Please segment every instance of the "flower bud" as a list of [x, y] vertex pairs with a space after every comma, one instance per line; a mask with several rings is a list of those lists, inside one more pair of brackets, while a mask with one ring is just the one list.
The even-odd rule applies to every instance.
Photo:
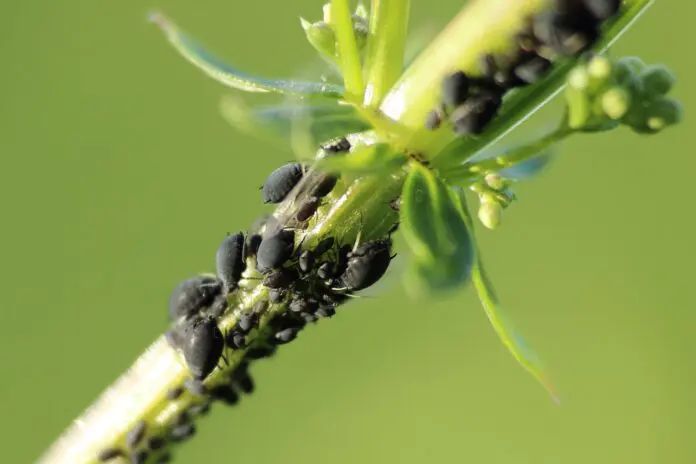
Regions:
[[589, 85], [592, 90], [597, 91], [603, 88], [608, 83], [612, 76], [612, 63], [606, 56], [597, 55], [590, 59], [586, 66], [586, 70], [589, 81]]
[[601, 108], [604, 114], [613, 120], [618, 120], [624, 117], [630, 109], [631, 101], [631, 96], [626, 90], [620, 87], [612, 87], [601, 95], [600, 100], [601, 104]]
[[647, 111], [647, 115], [646, 124], [648, 128], [654, 131], [659, 131], [669, 126], [674, 125], [681, 121], [683, 112], [682, 105], [676, 100], [669, 98], [662, 98], [651, 103]]
[[667, 94], [671, 89], [676, 81], [676, 77], [668, 68], [663, 65], [654, 65], [646, 68], [639, 76], [643, 87], [646, 98], [651, 99], [657, 97], [661, 97]]
[[637, 75], [645, 69], [646, 65], [639, 57], [623, 57], [616, 62], [614, 66], [614, 73], [617, 80], [622, 84], [625, 80]]
[[323, 21], [319, 21], [312, 24], [301, 18], [302, 24], [308, 41], [318, 52], [332, 59], [335, 59], [336, 50], [335, 33], [330, 25]]
[[485, 197], [481, 197], [481, 204], [478, 211], [478, 217], [481, 223], [487, 228], [492, 230], [498, 227], [501, 221], [503, 209], [501, 205], [494, 201], [485, 201]]
[[498, 191], [502, 191], [505, 187], [505, 183], [502, 177], [497, 173], [490, 173], [485, 176], [484, 180], [487, 186], [494, 190]]
[[584, 67], [577, 67], [569, 73], [565, 90], [565, 95], [567, 104], [568, 116], [567, 125], [572, 129], [579, 129], [586, 125], [591, 114], [591, 103], [588, 97], [587, 92], [589, 85], [589, 77]]

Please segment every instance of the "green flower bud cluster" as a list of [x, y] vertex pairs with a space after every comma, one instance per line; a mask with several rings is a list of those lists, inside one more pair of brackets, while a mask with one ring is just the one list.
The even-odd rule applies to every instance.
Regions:
[[[338, 63], [338, 52], [336, 44], [336, 37], [332, 21], [331, 8], [331, 3], [326, 3], [323, 8], [323, 19], [319, 21], [312, 23], [301, 17], [300, 20], [308, 42], [323, 56], [333, 62]], [[353, 26], [357, 46], [359, 51], [363, 50], [366, 44], [369, 31], [368, 24], [368, 12], [364, 4], [360, 3], [352, 16]]]
[[674, 74], [663, 65], [654, 65], [648, 66], [636, 57], [626, 57], [614, 62], [605, 56], [597, 55], [589, 58], [572, 70], [568, 75], [565, 93], [567, 105], [567, 124], [570, 129], [585, 132], [596, 132], [610, 130], [622, 124], [627, 126], [637, 133], [648, 134], [656, 133], [667, 127], [678, 123], [682, 116], [682, 108], [678, 101], [666, 96], [675, 83]]
[[472, 185], [471, 190], [478, 194], [480, 204], [477, 215], [481, 223], [488, 229], [494, 229], [498, 227], [502, 219], [502, 213], [516, 198], [510, 187], [510, 182], [503, 178], [498, 173], [489, 173], [484, 177], [482, 181]]

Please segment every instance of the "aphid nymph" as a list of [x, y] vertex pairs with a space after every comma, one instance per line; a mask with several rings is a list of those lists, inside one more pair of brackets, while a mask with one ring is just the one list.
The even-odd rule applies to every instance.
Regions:
[[219, 247], [216, 254], [216, 266], [217, 276], [223, 284], [226, 292], [229, 293], [237, 289], [239, 281], [246, 268], [246, 262], [244, 258], [245, 250], [245, 238], [242, 231], [232, 235], [228, 235], [222, 242]]
[[304, 174], [304, 167], [299, 163], [289, 163], [273, 171], [266, 179], [262, 187], [263, 199], [264, 203], [279, 203], [283, 201], [294, 187], [298, 184]]

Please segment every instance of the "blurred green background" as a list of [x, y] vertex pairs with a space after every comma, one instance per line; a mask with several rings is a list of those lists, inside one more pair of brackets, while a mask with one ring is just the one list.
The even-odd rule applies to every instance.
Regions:
[[[696, 463], [695, 341], [691, 259], [696, 228], [691, 199], [696, 131], [687, 115], [686, 123], [655, 137], [640, 137], [626, 131], [570, 140], [549, 172], [517, 190], [521, 200], [507, 212], [502, 229], [482, 236], [488, 266], [508, 311], [548, 365], [564, 401], [559, 408], [511, 358], [491, 330], [471, 288], [431, 306], [406, 300], [395, 277], [379, 296], [349, 305], [334, 319], [302, 332], [300, 341], [252, 368], [259, 389], [234, 410], [218, 407], [199, 427], [199, 437], [179, 450], [177, 462], [398, 463], [449, 462], [486, 463]], [[193, 273], [212, 270], [215, 249], [225, 232], [243, 229], [265, 210], [257, 198], [257, 187], [268, 172], [293, 155], [233, 131], [217, 113], [218, 99], [228, 92], [180, 59], [145, 17], [150, 8], [161, 8], [211, 49], [243, 68], [274, 77], [298, 73], [313, 55], [304, 42], [297, 15], [319, 18], [321, 1], [259, 2], [161, 0], [105, 2], [41, 0], [3, 4], [0, 34], [0, 164], [2, 317], [0, 404], [5, 463], [32, 463], [69, 423], [166, 328], [166, 301], [173, 285]], [[696, 78], [690, 30], [696, 11], [693, 2], [661, 0], [615, 48], [615, 52], [667, 63], [681, 78], [676, 92], [688, 110], [696, 105], [696, 92], [687, 84]], [[436, 12], [431, 1], [413, 0], [413, 30], [428, 23], [441, 27], [463, 2], [439, 0]]]

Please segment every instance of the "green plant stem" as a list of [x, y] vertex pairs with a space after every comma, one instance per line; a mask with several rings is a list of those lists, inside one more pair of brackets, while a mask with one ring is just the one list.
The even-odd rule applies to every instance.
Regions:
[[[115, 446], [124, 448], [125, 435], [141, 419], [147, 420], [149, 430], [167, 432], [183, 412], [201, 400], [187, 393], [174, 402], [166, 399], [166, 391], [181, 385], [190, 374], [178, 352], [169, 345], [164, 336], [160, 336], [121, 378], [116, 381], [54, 444], [38, 462], [44, 464], [73, 464], [96, 463], [96, 456], [102, 449]], [[310, 246], [330, 233], [342, 243], [352, 243], [360, 231], [363, 241], [384, 236], [397, 219], [397, 215], [388, 205], [389, 200], [399, 195], [404, 173], [398, 170], [387, 177], [364, 177], [351, 182], [343, 191], [331, 198], [329, 209], [321, 214], [320, 219], [297, 240]], [[267, 290], [258, 279], [259, 275], [251, 272], [251, 280], [245, 280], [245, 287], [236, 292], [231, 301], [232, 309], [217, 322], [223, 332], [234, 327], [241, 313], [249, 310], [259, 299], [267, 299]], [[205, 381], [209, 388], [221, 383], [242, 363], [246, 348], [226, 352], [229, 366], [216, 369]], [[268, 333], [268, 325], [273, 316], [287, 309], [284, 304], [270, 306], [261, 316], [260, 327], [249, 335], [249, 347], [263, 345]], [[292, 201], [279, 206], [275, 214], [279, 218], [284, 216]]]
[[440, 82], [445, 75], [456, 70], [462, 70], [473, 75], [479, 74], [479, 59], [485, 53], [503, 53], [512, 47], [514, 32], [522, 29], [526, 18], [544, 9], [549, 4], [549, 0], [471, 0], [460, 12], [415, 60], [404, 73], [384, 99], [380, 107], [386, 115], [415, 131], [421, 131], [427, 113], [436, 105], [439, 96]]
[[346, 95], [346, 100], [357, 104], [361, 102], [364, 91], [364, 86], [361, 63], [354, 32], [351, 14], [347, 0], [331, 0], [331, 15], [336, 34], [337, 47], [344, 79]]
[[560, 127], [539, 139], [533, 142], [510, 150], [498, 156], [475, 162], [465, 163], [461, 165], [448, 168], [441, 170], [442, 175], [451, 182], [459, 184], [474, 182], [474, 180], [484, 174], [515, 166], [519, 164], [544, 155], [546, 150], [564, 139], [575, 132], [564, 125]]
[[410, 8], [410, 0], [372, 0], [370, 13], [369, 30], [365, 68], [366, 82], [364, 105], [370, 107], [377, 108], [387, 92], [399, 77], [403, 69], [405, 46]]
[[[180, 355], [163, 337], [159, 337], [146, 351], [80, 418], [75, 421], [38, 462], [42, 464], [76, 464], [95, 463], [97, 454], [105, 447], [123, 446], [126, 433], [140, 420], [147, 420], [150, 430], [165, 433], [170, 430], [180, 413], [201, 400], [185, 392], [176, 402], [166, 399], [168, 389], [181, 385], [188, 372]], [[419, 134], [425, 115], [436, 101], [440, 80], [445, 73], [457, 69], [475, 72], [478, 58], [483, 52], [493, 52], [505, 49], [527, 15], [540, 11], [546, 4], [546, 0], [473, 0], [420, 56], [386, 96], [379, 108], [399, 126], [405, 144], [411, 143], [410, 134]], [[387, 203], [399, 194], [405, 173], [400, 169], [386, 177], [368, 176], [349, 183], [330, 197], [328, 210], [321, 212], [317, 222], [305, 232], [308, 245], [327, 234], [334, 235], [344, 243], [354, 240], [360, 230], [366, 240], [384, 235], [397, 218]], [[347, 0], [331, 0], [347, 93], [356, 106], [362, 101], [363, 91], [362, 73]], [[239, 315], [267, 294], [258, 280], [249, 279], [244, 289], [235, 293], [230, 302], [232, 308], [219, 321], [220, 329], [227, 330], [234, 326]], [[249, 347], [263, 344], [268, 332], [268, 323], [274, 315], [285, 310], [284, 305], [272, 305], [262, 315], [259, 329], [252, 331], [248, 338]], [[227, 353], [229, 366], [215, 370], [205, 383], [210, 386], [218, 384], [239, 366], [246, 350], [242, 349]], [[513, 126], [526, 116], [532, 106], [540, 104], [539, 99], [512, 107], [507, 114], [506, 124], [500, 131]], [[432, 149], [438, 142], [437, 136], [430, 135], [419, 141], [425, 149]], [[629, 0], [630, 5], [645, 4], [644, 0]], [[275, 215], [284, 213], [282, 204]], [[253, 272], [250, 277], [259, 279]]]

